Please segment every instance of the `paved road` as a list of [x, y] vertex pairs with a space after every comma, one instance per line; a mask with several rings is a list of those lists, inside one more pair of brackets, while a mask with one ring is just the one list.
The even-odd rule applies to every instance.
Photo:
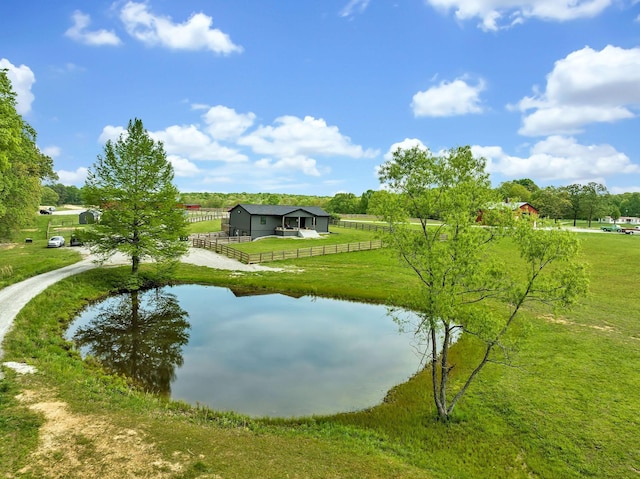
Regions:
[[14, 319], [21, 309], [34, 297], [56, 282], [62, 279], [88, 270], [97, 266], [91, 259], [85, 259], [77, 263], [50, 272], [41, 274], [18, 283], [9, 286], [0, 290], [0, 359], [3, 355], [3, 351], [1, 347], [5, 335], [10, 328]]

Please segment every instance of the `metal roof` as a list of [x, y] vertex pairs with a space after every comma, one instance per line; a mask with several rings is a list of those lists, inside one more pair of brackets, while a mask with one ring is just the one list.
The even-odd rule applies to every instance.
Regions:
[[246, 210], [249, 214], [253, 215], [276, 216], [285, 216], [298, 210], [302, 210], [317, 217], [330, 216], [326, 211], [319, 207], [311, 206], [295, 206], [273, 205], [238, 204], [233, 209], [240, 207]]

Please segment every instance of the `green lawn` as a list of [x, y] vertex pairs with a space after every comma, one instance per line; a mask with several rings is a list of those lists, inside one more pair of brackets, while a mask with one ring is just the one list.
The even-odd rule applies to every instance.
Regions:
[[329, 229], [331, 234], [323, 235], [321, 239], [301, 238], [270, 238], [261, 239], [248, 243], [232, 244], [233, 248], [248, 253], [257, 253], [275, 251], [285, 251], [324, 245], [345, 244], [358, 242], [369, 241], [376, 238], [375, 233], [354, 229], [331, 226]]
[[189, 233], [205, 233], [216, 232], [221, 231], [221, 219], [211, 220], [203, 221], [199, 222], [189, 223], [188, 230]]
[[[33, 227], [22, 230], [12, 243], [0, 244], [0, 288], [19, 282], [32, 276], [59, 268], [79, 261], [81, 257], [77, 250], [69, 247], [47, 249], [48, 237], [46, 233], [48, 224], [54, 217], [47, 215], [36, 217]], [[57, 234], [63, 235], [68, 242], [71, 236], [67, 228], [76, 228], [70, 224], [63, 226], [59, 220], [56, 225], [49, 228], [50, 236]], [[31, 242], [27, 243], [27, 237]]]
[[[591, 265], [591, 294], [572, 312], [558, 318], [541, 309], [530, 310], [515, 327], [520, 336], [514, 356], [517, 367], [488, 365], [459, 404], [454, 420], [447, 424], [435, 422], [429, 393], [430, 375], [421, 374], [391, 390], [383, 404], [365, 411], [314, 419], [261, 421], [173, 404], [134, 392], [122, 379], [105, 376], [96, 366], [82, 362], [61, 337], [64, 325], [84, 303], [119, 287], [128, 269], [95, 270], [63, 281], [27, 305], [5, 343], [6, 360], [28, 361], [42, 371], [35, 376], [17, 377], [10, 373], [0, 384], [0, 434], [5, 439], [0, 445], [0, 476], [9, 476], [28, 463], [41, 419], [12, 399], [21, 389], [52, 391], [78, 415], [106, 417], [125, 429], [142, 429], [167, 461], [178, 452], [185, 452], [185, 470], [173, 477], [400, 477], [459, 478], [638, 478], [640, 467], [640, 374], [640, 292], [636, 278], [640, 255], [640, 236], [581, 233], [584, 257]], [[386, 251], [380, 250], [269, 263], [274, 266], [296, 266], [295, 273], [233, 273], [181, 264], [177, 281], [295, 291], [334, 297], [401, 304], [416, 279]], [[471, 339], [454, 346], [455, 371], [465, 372], [478, 352]], [[511, 261], [517, 261], [512, 247], [505, 243], [498, 254]], [[68, 441], [82, 447], [88, 439], [72, 437]], [[101, 460], [89, 451], [87, 460]]]

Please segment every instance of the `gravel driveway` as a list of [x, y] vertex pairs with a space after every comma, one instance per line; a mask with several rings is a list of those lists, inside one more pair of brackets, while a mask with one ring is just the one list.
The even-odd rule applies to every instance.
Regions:
[[[83, 272], [98, 266], [86, 248], [79, 251], [86, 257], [82, 261], [60, 269], [38, 275], [0, 290], [0, 360], [3, 356], [3, 351], [1, 347], [5, 335], [10, 328], [14, 319], [22, 308], [34, 297], [55, 283], [69, 276]], [[189, 252], [181, 259], [182, 262], [219, 269], [248, 272], [263, 271], [285, 271], [281, 268], [274, 268], [258, 265], [246, 265], [238, 261], [205, 249], [190, 248]], [[128, 264], [129, 260], [123, 255], [117, 254], [104, 264], [106, 265]]]

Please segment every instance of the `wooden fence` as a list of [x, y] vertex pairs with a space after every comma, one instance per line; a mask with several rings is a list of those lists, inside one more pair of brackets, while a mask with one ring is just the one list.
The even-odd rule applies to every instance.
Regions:
[[258, 253], [246, 253], [238, 250], [223, 241], [212, 241], [201, 239], [193, 238], [192, 243], [194, 247], [211, 249], [219, 253], [238, 260], [246, 264], [251, 264], [271, 261], [319, 256], [331, 254], [372, 250], [382, 248], [382, 240], [376, 240], [354, 243], [315, 246], [293, 250], [277, 251]]
[[356, 229], [368, 231], [380, 232], [388, 232], [390, 227], [382, 225], [370, 223], [366, 223], [351, 221], [334, 220], [330, 222], [333, 225], [346, 228]]
[[187, 216], [187, 221], [190, 223], [200, 222], [213, 220], [225, 218], [220, 214], [195, 214], [191, 215], [191, 214]]

